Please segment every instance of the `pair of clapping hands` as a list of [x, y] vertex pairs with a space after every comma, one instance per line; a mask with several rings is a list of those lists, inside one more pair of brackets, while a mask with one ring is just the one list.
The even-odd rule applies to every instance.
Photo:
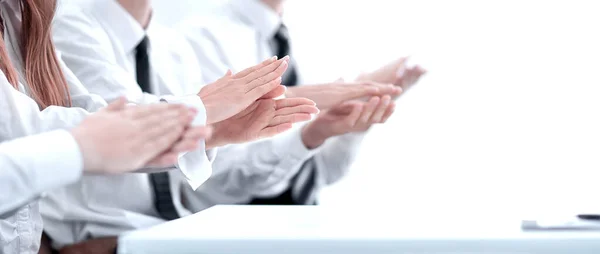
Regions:
[[[198, 94], [206, 110], [207, 126], [190, 126], [197, 112], [183, 105], [162, 103], [149, 105], [127, 106], [123, 99], [111, 104], [105, 109], [92, 115], [71, 131], [82, 151], [85, 171], [93, 173], [121, 173], [148, 166], [157, 167], [168, 166], [177, 163], [178, 154], [197, 149], [200, 141], [205, 140], [207, 149], [228, 144], [242, 143], [273, 136], [292, 128], [292, 124], [310, 120], [312, 114], [323, 112], [303, 128], [303, 141], [308, 148], [317, 147], [328, 138], [347, 133], [367, 130], [371, 125], [385, 122], [394, 111], [394, 99], [414, 84], [425, 71], [418, 66], [407, 68], [404, 59], [397, 60], [373, 72], [362, 75], [354, 82], [340, 81], [326, 84], [302, 86], [287, 89], [281, 85], [281, 77], [288, 67], [289, 57], [278, 59], [274, 57], [236, 74], [228, 72], [224, 77], [203, 87]], [[284, 94], [286, 98], [274, 100]]]
[[[201, 140], [205, 140], [206, 149], [223, 145], [247, 142], [262, 138], [273, 136], [291, 128], [293, 123], [309, 120], [312, 114], [319, 113], [314, 102], [305, 98], [273, 99], [284, 94], [286, 88], [281, 85], [281, 77], [288, 67], [289, 57], [279, 59], [275, 57], [235, 74], [228, 72], [225, 76], [214, 82], [205, 86], [196, 94], [201, 100], [206, 112], [206, 126], [191, 125], [198, 111], [182, 104], [159, 103], [147, 105], [128, 105], [124, 98], [112, 103], [108, 107], [91, 115], [71, 131], [82, 153], [84, 170], [89, 173], [98, 173], [105, 174], [130, 172], [142, 168], [159, 168], [176, 164], [179, 154], [198, 149]], [[239, 126], [239, 131], [231, 131], [233, 126]]]
[[354, 82], [345, 82], [341, 80], [332, 83], [294, 87], [288, 90], [287, 97], [303, 97], [313, 100], [322, 112], [316, 119], [305, 126], [302, 131], [302, 139], [307, 148], [317, 148], [329, 138], [349, 133], [366, 131], [374, 124], [385, 123], [395, 110], [394, 100], [413, 86], [426, 71], [418, 65], [411, 67], [407, 65], [407, 58], [400, 58], [372, 72], [362, 74]]

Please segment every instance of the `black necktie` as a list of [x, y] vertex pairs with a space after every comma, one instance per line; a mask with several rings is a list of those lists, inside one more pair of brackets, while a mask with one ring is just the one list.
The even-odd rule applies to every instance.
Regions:
[[[303, 164], [299, 172], [291, 179], [289, 188], [284, 192], [278, 196], [266, 198], [255, 198], [248, 204], [259, 205], [303, 205], [314, 204], [313, 195], [315, 190], [316, 176], [316, 167], [312, 158]], [[290, 55], [291, 51], [288, 32], [286, 26], [282, 24], [274, 36], [272, 42], [273, 49], [279, 58], [285, 57], [286, 55]], [[293, 60], [291, 61], [287, 71], [286, 72], [283, 77], [282, 83], [287, 86], [293, 86], [297, 85], [298, 80]]]
[[[291, 54], [291, 49], [289, 36], [288, 31], [286, 26], [282, 24], [277, 31], [273, 37], [271, 41], [273, 49], [279, 59]], [[295, 63], [292, 58], [289, 64], [288, 68], [286, 72], [282, 78], [282, 84], [289, 86], [293, 86], [297, 85], [298, 80], [296, 71], [295, 67]]]
[[278, 196], [252, 199], [248, 204], [251, 205], [316, 205], [313, 195], [316, 191], [315, 187], [316, 179], [316, 168], [314, 164], [314, 159], [311, 158], [304, 163], [298, 173], [290, 180], [290, 187]]
[[150, 72], [151, 68], [150, 66], [150, 62], [148, 53], [149, 49], [149, 41], [147, 37], [144, 37], [140, 43], [137, 46], [135, 50], [136, 72], [137, 82], [143, 92], [147, 93], [151, 93], [150, 86], [151, 82], [150, 77], [151, 77]]
[[[162, 172], [160, 173], [154, 173], [149, 175], [150, 181], [152, 185], [154, 196], [154, 204], [157, 211], [162, 218], [166, 220], [172, 220], [180, 218], [174, 205], [170, 188], [169, 177], [168, 172]], [[151, 77], [150, 73], [151, 69], [148, 52], [149, 46], [149, 42], [147, 37], [146, 37], [137, 45], [135, 52], [137, 82], [143, 92], [147, 93], [151, 92], [150, 86], [151, 82]]]
[[313, 195], [316, 190], [315, 188], [316, 178], [316, 167], [314, 159], [310, 158], [302, 165], [301, 169], [292, 180], [292, 194], [297, 204], [302, 204], [307, 205], [312, 204], [316, 204]]

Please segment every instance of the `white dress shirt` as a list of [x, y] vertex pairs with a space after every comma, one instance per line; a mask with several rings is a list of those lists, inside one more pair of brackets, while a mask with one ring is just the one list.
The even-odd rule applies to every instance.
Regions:
[[[53, 22], [53, 38], [57, 49], [61, 54], [63, 60], [89, 91], [111, 101], [124, 94], [131, 102], [142, 103], [151, 103], [164, 99], [168, 101], [187, 100], [203, 106], [198, 94], [203, 83], [199, 65], [191, 49], [184, 38], [156, 24], [151, 24], [146, 31], [141, 26], [116, 0], [96, 0], [86, 1], [64, 0]], [[106, 175], [83, 176], [80, 181], [52, 192], [40, 203], [46, 231], [57, 248], [91, 238], [120, 235], [124, 231], [151, 226], [164, 222], [154, 207], [152, 186], [147, 174]], [[152, 94], [143, 92], [136, 81], [135, 50], [137, 45], [147, 35], [150, 43], [151, 85]], [[196, 155], [197, 161], [190, 162], [189, 166], [196, 166], [200, 175], [195, 175], [193, 179], [201, 179], [191, 184], [197, 188], [211, 173], [210, 167], [200, 170], [201, 165], [210, 165], [216, 154], [216, 148], [205, 152], [203, 146]], [[183, 205], [179, 196], [181, 185], [187, 185], [185, 176], [178, 171], [170, 171], [170, 177], [173, 199], [180, 215], [185, 215], [190, 213]], [[183, 158], [189, 158], [195, 154], [188, 153]], [[200, 114], [205, 115], [203, 107]]]
[[[197, 109], [198, 113], [192, 125], [206, 125], [206, 111], [200, 97], [196, 95], [200, 90], [202, 79], [198, 72], [198, 63], [185, 48], [186, 43], [178, 43], [176, 38], [170, 39], [174, 34], [167, 34], [159, 27], [150, 30], [163, 40], [155, 40], [152, 47], [160, 49], [165, 48], [171, 49], [151, 51], [152, 68], [161, 71], [152, 76], [153, 89], [159, 96], [142, 92], [137, 84], [135, 76], [135, 63], [132, 52], [145, 35], [144, 31], [115, 0], [61, 0], [53, 25], [53, 40], [62, 60], [76, 77], [91, 94], [98, 95], [110, 102], [124, 95], [132, 103], [144, 104], [165, 101], [172, 103], [182, 103]], [[192, 188], [200, 186], [211, 174], [211, 161], [216, 155], [217, 149], [205, 150], [205, 144], [202, 140], [198, 149], [180, 157], [178, 168], [183, 172]], [[174, 66], [183, 66], [183, 68], [174, 68]]]
[[[217, 204], [241, 204], [249, 202], [253, 197], [265, 197], [277, 195], [289, 187], [290, 179], [299, 171], [306, 160], [313, 159], [317, 172], [315, 191], [342, 178], [348, 170], [356, 155], [358, 146], [363, 138], [363, 134], [348, 134], [328, 139], [320, 148], [310, 151], [302, 144], [300, 128], [295, 129], [274, 138], [245, 145], [224, 147], [219, 150], [220, 156], [213, 163], [214, 175], [196, 191], [186, 188], [186, 197], [196, 212]], [[201, 64], [205, 81], [213, 80], [221, 76], [229, 69], [235, 72], [256, 64], [275, 54], [270, 45], [270, 41], [282, 23], [281, 17], [259, 0], [228, 0], [211, 16], [191, 18], [179, 24], [177, 28], [188, 40]], [[313, 191], [312, 201], [314, 199], [317, 192]], [[302, 83], [302, 74], [298, 80]], [[307, 180], [302, 177], [299, 181]]]
[[[25, 77], [20, 47], [21, 5], [20, 0], [0, 0], [0, 10], [4, 24], [4, 39], [7, 51], [11, 61], [18, 73], [19, 84], [18, 89], [14, 89], [4, 74], [0, 72], [0, 142], [59, 129], [67, 129], [78, 125], [88, 114], [106, 106], [106, 102], [101, 97], [90, 94], [69, 69], [65, 67], [59, 56], [59, 61], [69, 87], [73, 107], [69, 108], [53, 106], [40, 110], [36, 102], [27, 95], [29, 91]], [[30, 203], [26, 203], [28, 199], [16, 200], [12, 203], [7, 203], [6, 211], [2, 209], [2, 216], [0, 220], [0, 253], [37, 253], [39, 248], [42, 229], [42, 220], [39, 210], [39, 205], [36, 198], [32, 198]], [[61, 138], [61, 146], [45, 147], [56, 152], [63, 152], [60, 163], [51, 163], [52, 176], [36, 175], [33, 166], [37, 163], [32, 161], [28, 164], [20, 164], [20, 169], [25, 170], [18, 176], [22, 179], [5, 179], [3, 166], [3, 180], [15, 181], [15, 186], [21, 182], [29, 188], [29, 192], [23, 192], [23, 187], [0, 192], [0, 200], [14, 199], [17, 195], [23, 195], [29, 197], [46, 187], [55, 188], [59, 183], [68, 184], [79, 178], [81, 169], [73, 170], [80, 165], [80, 159], [73, 159], [73, 155], [68, 153], [73, 149], [68, 148], [70, 141], [68, 137], [61, 137], [59, 133], [53, 138]], [[187, 155], [180, 159], [178, 166], [183, 171], [186, 167], [189, 172], [204, 171], [210, 172], [210, 165], [200, 165]], [[49, 161], [57, 159], [53, 157], [44, 158], [46, 154], [40, 150], [45, 148], [37, 145], [28, 148], [30, 152], [36, 152], [40, 161]], [[198, 182], [203, 182], [201, 174], [191, 173], [189, 178]], [[205, 115], [200, 115], [199, 119], [205, 118]], [[197, 179], [193, 178], [197, 175], [201, 175]]]

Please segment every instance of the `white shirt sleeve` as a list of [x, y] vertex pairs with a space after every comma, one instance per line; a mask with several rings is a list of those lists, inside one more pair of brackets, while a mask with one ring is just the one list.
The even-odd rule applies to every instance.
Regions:
[[335, 183], [345, 176], [356, 159], [360, 145], [365, 136], [365, 133], [350, 133], [328, 139], [321, 147], [320, 152], [314, 156], [315, 164], [317, 168], [318, 180], [318, 185], [326, 186]]
[[[58, 129], [62, 129], [74, 127], [82, 121], [89, 113], [85, 109], [76, 107], [69, 108], [53, 106], [40, 110], [36, 102], [26, 95], [16, 90], [12, 86], [7, 80], [4, 74], [0, 72], [0, 140], [10, 140], [16, 138]], [[71, 92], [73, 98], [82, 98], [83, 96], [79, 94], [76, 87], [72, 87]], [[79, 105], [75, 102], [73, 106], [87, 106], [92, 107], [92, 105]]]
[[319, 189], [336, 182], [346, 175], [355, 159], [359, 150], [359, 146], [365, 135], [364, 133], [353, 133], [331, 138], [317, 149], [308, 150], [301, 141], [300, 132], [301, 128], [296, 128], [274, 138], [238, 145], [232, 145], [224, 147], [219, 150], [219, 156], [213, 163], [214, 172], [211, 178], [211, 193], [216, 192], [223, 194], [228, 193], [242, 193], [253, 196], [270, 196], [277, 195], [286, 190], [290, 187], [290, 181], [300, 170], [304, 170], [303, 165], [308, 160], [314, 160], [315, 169], [317, 178], [315, 188]]
[[304, 162], [312, 157], [319, 152], [319, 149], [308, 150], [303, 143], [300, 136], [301, 128], [296, 128], [273, 138], [242, 144], [225, 146], [219, 149], [219, 155], [213, 163], [213, 175], [214, 179], [222, 182], [221, 187], [223, 193], [243, 191], [249, 194], [256, 195], [270, 195], [287, 188], [289, 180], [298, 172]]
[[0, 218], [8, 215], [23, 205], [37, 198], [44, 192], [74, 182], [81, 176], [83, 168], [82, 156], [77, 143], [67, 131], [59, 130], [17, 139], [0, 144]]
[[[57, 49], [61, 54], [61, 58], [76, 77], [91, 93], [100, 95], [104, 99], [109, 102], [125, 95], [129, 101], [142, 104], [155, 103], [162, 101], [170, 103], [181, 103], [197, 109], [198, 113], [192, 124], [197, 126], [206, 124], [206, 110], [200, 98], [196, 95], [182, 96], [159, 96], [142, 92], [135, 78], [135, 74], [119, 65], [115, 56], [116, 52], [107, 33], [99, 23], [89, 14], [72, 6], [63, 6], [61, 13], [55, 19], [53, 23], [53, 38]], [[209, 177], [212, 171], [211, 164], [217, 154], [217, 148], [206, 151], [204, 141], [202, 141], [198, 149], [181, 155], [177, 167], [183, 172], [191, 186], [195, 189]]]

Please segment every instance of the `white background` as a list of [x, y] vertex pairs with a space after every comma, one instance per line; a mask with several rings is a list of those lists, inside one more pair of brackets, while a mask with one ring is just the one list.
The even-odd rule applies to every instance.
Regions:
[[[295, 56], [302, 59], [304, 69], [316, 79], [324, 81], [376, 67], [398, 56], [411, 55], [413, 62], [423, 65], [429, 72], [418, 85], [398, 100], [397, 112], [387, 124], [373, 129], [363, 144], [360, 155], [351, 172], [345, 180], [325, 190], [321, 198], [321, 204], [360, 207], [373, 204], [379, 207], [400, 206], [408, 210], [431, 209], [447, 212], [503, 210], [508, 213], [528, 213], [579, 209], [600, 211], [600, 47], [600, 3], [592, 0], [547, 1], [521, 0], [486, 1], [476, 0], [424, 0], [412, 1], [390, 0], [349, 1], [345, 0], [288, 0], [285, 18], [295, 40]], [[154, 0], [158, 18], [167, 23], [194, 12], [208, 12], [202, 5], [218, 0]]]

